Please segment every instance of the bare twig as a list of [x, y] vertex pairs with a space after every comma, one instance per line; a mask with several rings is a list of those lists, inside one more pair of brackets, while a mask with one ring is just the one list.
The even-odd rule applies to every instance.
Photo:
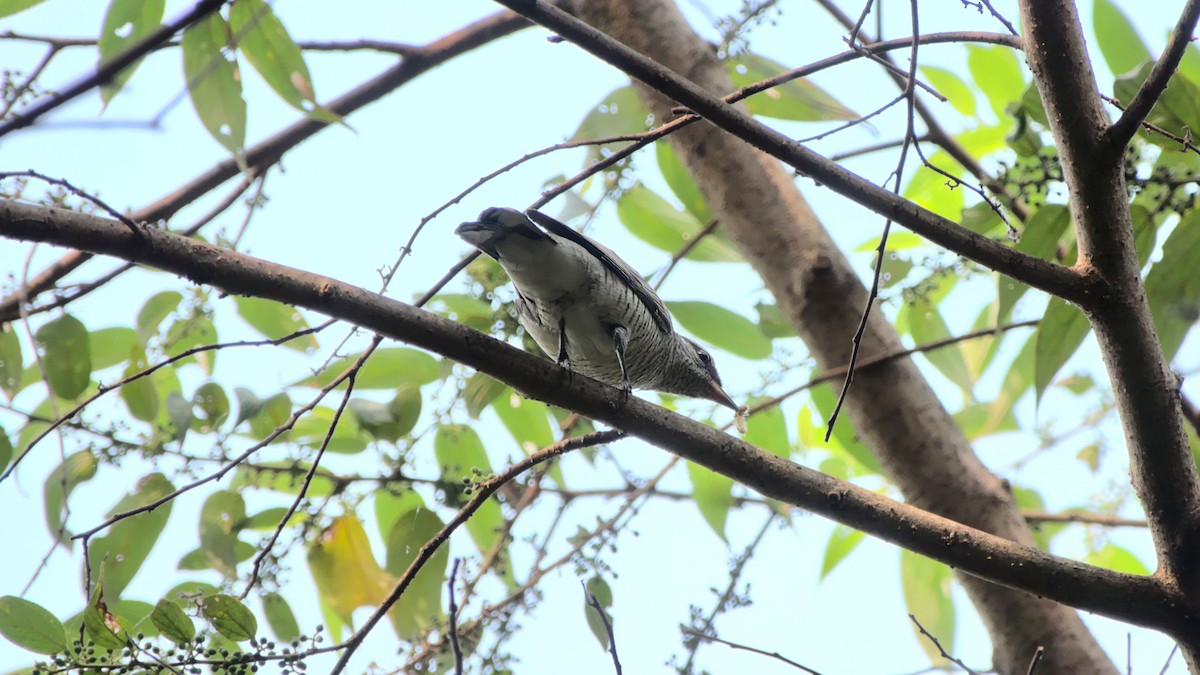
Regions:
[[819, 672], [773, 651], [768, 651], [758, 648], [726, 640], [713, 635], [709, 635], [694, 631], [690, 629], [684, 629], [684, 633], [693, 637], [714, 642], [725, 645], [734, 649], [748, 651], [773, 658], [812, 675], [821, 675]]
[[959, 659], [948, 653], [940, 642], [938, 638], [930, 633], [913, 614], [909, 613], [909, 618], [917, 627], [920, 633], [932, 642], [942, 657], [953, 663], [962, 669], [969, 675], [979, 675], [976, 671], [972, 669]]
[[349, 374], [346, 378], [347, 387], [340, 404], [335, 411], [319, 448], [307, 472], [296, 496], [286, 513], [281, 517], [269, 540], [255, 558], [249, 578], [240, 598], [245, 599], [258, 581], [262, 565], [276, 543], [282, 532], [305, 498], [339, 422], [351, 398], [358, 372], [382, 341], [381, 336], [375, 336], [372, 342], [348, 369]]
[[579, 448], [611, 442], [626, 435], [622, 431], [608, 430], [567, 439], [531, 454], [508, 469], [476, 485], [470, 501], [432, 538], [420, 549], [412, 562], [401, 576], [388, 596], [353, 636], [343, 643], [344, 649], [330, 675], [337, 675], [343, 671], [352, 656], [368, 635], [405, 591], [417, 573], [456, 529], [464, 523], [501, 487], [536, 465]]
[[623, 674], [622, 667], [618, 656], [615, 636], [612, 625], [607, 614], [604, 610], [595, 594], [588, 592], [585, 585], [584, 590], [587, 600], [588, 606], [594, 610], [601, 621], [609, 643], [607, 650], [611, 655], [615, 671], [619, 675]]
[[58, 93], [47, 98], [4, 123], [0, 123], [0, 137], [33, 124], [40, 117], [93, 88], [109, 81], [123, 69], [170, 39], [176, 34], [220, 8], [227, 0], [201, 0], [188, 11], [174, 20], [161, 26], [143, 38], [99, 65], [93, 73], [82, 78]]
[[455, 674], [463, 675], [463, 654], [459, 642], [457, 622], [457, 611], [455, 587], [455, 583], [462, 558], [455, 558], [450, 575], [447, 582], [448, 601], [449, 607], [448, 613], [449, 627], [449, 635], [455, 662]]

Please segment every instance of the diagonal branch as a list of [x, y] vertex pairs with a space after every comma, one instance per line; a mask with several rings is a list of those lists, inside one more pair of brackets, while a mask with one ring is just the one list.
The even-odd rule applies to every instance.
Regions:
[[1107, 131], [1108, 140], [1115, 148], [1123, 148], [1132, 138], [1166, 89], [1170, 79], [1175, 72], [1193, 36], [1197, 23], [1200, 18], [1200, 0], [1188, 0], [1173, 31], [1166, 47], [1149, 74], [1121, 116]]
[[496, 0], [501, 4], [558, 33], [584, 49], [678, 102], [716, 126], [795, 168], [802, 174], [848, 198], [956, 253], [1032, 286], [1071, 300], [1077, 300], [1087, 294], [1090, 286], [1087, 279], [1073, 270], [1023, 253], [976, 233], [894, 194], [806, 148], [783, 134], [760, 123], [749, 115], [709, 93], [699, 86], [592, 27], [542, 0]]
[[[524, 18], [509, 12], [499, 12], [442, 37], [415, 50], [402, 61], [328, 104], [328, 108], [340, 117], [346, 117], [361, 108], [372, 103], [431, 69], [482, 45], [528, 26]], [[235, 157], [220, 162], [165, 197], [128, 215], [134, 222], [155, 222], [171, 218], [178, 211], [243, 172]], [[328, 122], [305, 118], [247, 150], [244, 158], [246, 173], [260, 175], [280, 161], [285, 153], [329, 126]], [[25, 296], [31, 297], [51, 289], [60, 280], [92, 257], [85, 251], [72, 251], [51, 264], [29, 280], [25, 287], [0, 300], [0, 323], [19, 319], [18, 305]]]
[[[1096, 293], [1081, 303], [1095, 333], [1108, 374], [1127, 441], [1132, 484], [1146, 512], [1159, 563], [1158, 575], [1195, 596], [1200, 588], [1200, 481], [1180, 414], [1180, 382], [1165, 359], [1147, 302], [1138, 261], [1124, 178], [1123, 148], [1107, 142], [1108, 122], [1096, 86], [1075, 3], [1064, 0], [1021, 0], [1023, 33], [1028, 36], [1027, 58], [1044, 104], [1061, 161], [1079, 245], [1078, 270], [1097, 280]], [[1194, 669], [1200, 668], [1200, 635], [1197, 631], [1181, 641], [1181, 649]]]
[[327, 277], [276, 264], [148, 227], [139, 238], [117, 221], [65, 210], [0, 201], [0, 237], [78, 247], [150, 265], [236, 295], [252, 295], [311, 309], [434, 352], [495, 377], [527, 395], [578, 412], [735, 479], [768, 497], [799, 506], [989, 581], [1120, 620], [1164, 630], [1176, 636], [1200, 633], [1200, 609], [1168, 579], [1124, 574], [1065, 559], [963, 525], [780, 458], [714, 429], [585, 377], [573, 375], [558, 366], [450, 320]]
[[58, 93], [45, 99], [0, 125], [0, 137], [33, 124], [40, 117], [82, 94], [109, 81], [123, 69], [168, 41], [176, 34], [202, 19], [225, 4], [225, 0], [200, 0], [192, 9], [168, 24], [164, 24], [144, 38], [98, 66], [94, 73], [84, 77]]

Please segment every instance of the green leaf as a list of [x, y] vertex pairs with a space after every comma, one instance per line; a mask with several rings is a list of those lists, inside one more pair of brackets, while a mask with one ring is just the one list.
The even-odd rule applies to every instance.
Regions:
[[67, 651], [68, 642], [63, 624], [49, 611], [37, 604], [16, 596], [5, 596], [0, 599], [0, 633], [15, 645], [36, 653], [48, 655]]
[[[214, 569], [205, 552], [202, 548], [196, 548], [183, 555], [177, 564], [177, 569], [187, 571], [197, 571]], [[246, 542], [237, 540], [234, 547], [236, 563], [240, 563], [250, 559], [258, 551], [254, 546]]]
[[469, 416], [473, 419], [478, 419], [481, 412], [499, 396], [509, 389], [507, 385], [481, 372], [476, 372], [468, 378], [465, 384], [462, 396]]
[[[112, 601], [118, 599], [150, 553], [166, 524], [172, 508], [172, 502], [168, 501], [149, 511], [119, 521], [110, 528], [107, 536], [93, 539], [89, 549], [89, 557], [93, 578], [98, 578], [100, 564], [104, 564], [106, 579], [105, 594]], [[173, 492], [175, 488], [166, 477], [158, 473], [153, 473], [141, 479], [133, 492], [121, 499], [107, 515], [111, 516], [155, 503]]]
[[[1029, 219], [1018, 243], [1015, 249], [1046, 260], [1051, 260], [1055, 255], [1061, 240], [1071, 224], [1071, 217], [1068, 209], [1060, 205], [1046, 205], [1036, 211]], [[1007, 321], [1015, 304], [1030, 289], [1027, 285], [1005, 276], [998, 276], [998, 288], [999, 308], [997, 314], [997, 322]]]
[[240, 493], [229, 491], [219, 491], [210, 495], [205, 501], [200, 512], [199, 527], [200, 548], [204, 553], [206, 560], [212, 568], [220, 572], [228, 579], [237, 579], [236, 567], [237, 563], [236, 546], [241, 527], [246, 518], [245, 503]]
[[[445, 425], [438, 428], [434, 440], [435, 457], [441, 468], [442, 479], [450, 484], [462, 484], [491, 474], [492, 470], [481, 440], [473, 429], [464, 425]], [[484, 503], [466, 523], [467, 530], [481, 553], [487, 554], [499, 541], [499, 534], [505, 522], [498, 502], [492, 499]], [[452, 493], [448, 495], [453, 504], [465, 502], [464, 495]], [[503, 572], [506, 583], [512, 586], [512, 570], [506, 566]]]
[[93, 371], [97, 371], [129, 361], [132, 353], [140, 351], [138, 334], [133, 329], [125, 327], [112, 327], [91, 332], [89, 337], [91, 362]]
[[692, 485], [692, 497], [705, 521], [723, 541], [727, 541], [725, 531], [728, 513], [733, 504], [732, 489], [733, 483], [732, 479], [712, 471], [705, 467], [689, 461], [687, 465], [688, 474]]
[[96, 476], [98, 465], [96, 457], [89, 451], [83, 450], [68, 456], [47, 478], [44, 484], [43, 495], [45, 517], [50, 532], [63, 546], [68, 547], [71, 533], [65, 529], [62, 519], [67, 501], [76, 486]]
[[[292, 402], [286, 392], [281, 392], [262, 401], [261, 407], [249, 418], [250, 424], [250, 436], [258, 440], [263, 440], [285, 424], [290, 419], [292, 411]], [[287, 438], [286, 434], [276, 437], [282, 439]]]
[[[587, 114], [572, 136], [570, 140], [595, 140], [641, 133], [649, 128], [648, 121], [650, 113], [638, 96], [633, 86], [627, 85], [610, 92]], [[627, 144], [622, 142], [590, 147], [585, 163], [589, 165], [605, 154], [610, 153]]]
[[[157, 418], [159, 410], [159, 394], [152, 378], [148, 376], [142, 376], [123, 385], [120, 389], [119, 395], [124, 402], [132, 417], [140, 421], [151, 422]], [[147, 368], [143, 354], [123, 371], [123, 378], [128, 378], [141, 372]]]
[[[311, 465], [304, 462], [274, 461], [257, 463], [256, 468], [250, 469], [240, 466], [235, 473], [230, 489], [253, 487], [273, 490], [287, 495], [297, 495], [303, 485], [305, 477]], [[336, 486], [331, 478], [317, 473], [313, 478], [306, 493], [308, 498], [320, 498], [332, 494]]]
[[[160, 26], [164, 11], [165, 0], [112, 0], [108, 8], [98, 42], [100, 66], [136, 44]], [[102, 85], [100, 90], [103, 103], [107, 105], [123, 87], [140, 63], [140, 58], [122, 70], [108, 82]]]
[[655, 142], [656, 158], [659, 169], [671, 190], [686, 210], [700, 222], [706, 224], [713, 218], [712, 213], [705, 199], [688, 170], [668, 142], [663, 140]]
[[[743, 438], [746, 442], [786, 459], [791, 456], [792, 446], [789, 440], [787, 426], [783, 410], [778, 406], [772, 406], [748, 418], [747, 423], [747, 431]], [[747, 404], [752, 407], [762, 401], [756, 400]]]
[[[903, 192], [905, 197], [930, 210], [949, 219], [958, 219], [964, 207], [964, 190], [942, 174], [926, 166], [921, 166], [911, 177]], [[964, 171], [960, 164], [952, 159], [947, 153], [940, 151], [929, 157], [930, 163], [953, 175], [964, 175]]]
[[1090, 331], [1090, 325], [1087, 319], [1078, 308], [1055, 296], [1050, 302], [1036, 332], [1037, 344], [1035, 351], [1035, 382], [1036, 392], [1039, 399], [1056, 374], [1076, 351]]
[[[951, 592], [952, 572], [944, 565], [906, 550], [901, 550], [900, 570], [903, 589], [907, 609], [931, 635], [937, 638], [946, 653], [954, 654], [955, 614]], [[932, 663], [939, 663], [942, 657], [934, 644], [919, 632], [914, 624], [913, 630], [920, 645]]]
[[820, 575], [822, 580], [838, 566], [858, 545], [865, 535], [861, 532], [839, 524], [834, 527], [826, 544]]
[[193, 404], [182, 396], [180, 392], [172, 391], [167, 394], [165, 402], [167, 416], [174, 430], [176, 439], [182, 443], [194, 420], [193, 410]]
[[235, 40], [241, 52], [279, 97], [295, 108], [304, 112], [314, 119], [330, 122], [339, 121], [338, 117], [316, 103], [312, 80], [301, 51], [271, 8], [264, 0], [238, 0], [230, 6], [229, 18]]
[[[353, 454], [366, 450], [370, 439], [359, 422], [358, 417], [354, 412], [356, 398], [349, 403], [350, 414], [343, 414], [338, 420], [337, 426], [329, 440], [325, 451], [343, 454]], [[328, 407], [321, 406], [310, 411], [297, 421], [290, 434], [292, 440], [312, 449], [318, 449], [326, 441], [334, 416], [334, 410]], [[386, 411], [388, 405], [373, 403]]]
[[529, 454], [556, 442], [550, 424], [548, 407], [542, 402], [523, 398], [510, 389], [493, 401], [492, 407], [524, 453]]
[[0, 18], [12, 15], [40, 4], [46, 0], [0, 0]]
[[224, 594], [217, 594], [205, 597], [199, 602], [202, 613], [218, 633], [228, 639], [239, 642], [249, 640], [257, 634], [257, 621], [252, 612], [234, 597]]
[[[253, 297], [237, 297], [236, 302], [239, 315], [252, 327], [265, 337], [275, 340], [309, 328], [308, 324], [294, 307], [271, 300]], [[285, 345], [292, 349], [303, 352], [318, 348], [317, 340], [313, 334], [308, 334], [301, 337], [287, 341]]]
[[609, 650], [611, 638], [605, 628], [604, 622], [597, 613], [596, 607], [592, 605], [590, 598], [594, 597], [608, 621], [609, 625], [613, 626], [613, 618], [610, 612], [613, 602], [613, 598], [611, 588], [604, 579], [597, 575], [587, 580], [584, 585], [585, 594], [584, 603], [584, 611], [589, 628], [604, 650]]
[[262, 596], [263, 613], [272, 632], [280, 642], [288, 643], [298, 638], [300, 634], [298, 623], [287, 601], [279, 593], [269, 592]]
[[1001, 119], [1006, 118], [1006, 109], [1009, 103], [1020, 100], [1025, 88], [1025, 81], [1019, 62], [1010, 48], [997, 45], [989, 47], [968, 45], [968, 67], [977, 87], [985, 94], [996, 116]]
[[1120, 75], [1136, 69], [1140, 64], [1152, 58], [1148, 50], [1126, 17], [1116, 5], [1109, 0], [1096, 0], [1094, 7], [1093, 24], [1098, 46], [1111, 72], [1115, 75]]
[[58, 397], [69, 401], [73, 400], [85, 391], [89, 383], [92, 369], [88, 331], [81, 321], [70, 315], [64, 315], [41, 326], [35, 334], [35, 342], [42, 351], [42, 361], [50, 390]]
[[[830, 444], [833, 449], [842, 451], [851, 457], [863, 468], [871, 473], [882, 474], [882, 468], [874, 454], [859, 440], [849, 420], [845, 416], [841, 416], [834, 428]], [[837, 394], [841, 386], [839, 381], [836, 389], [828, 385], [820, 385], [811, 390], [812, 401], [819, 412], [822, 425], [819, 431], [819, 435], [823, 442], [826, 424], [836, 404]]]
[[[164, 339], [164, 353], [168, 356], [178, 356], [189, 350], [199, 347], [212, 345], [218, 342], [216, 329], [210, 317], [202, 315], [181, 319], [172, 323]], [[208, 350], [195, 353], [174, 363], [176, 368], [193, 363], [199, 365], [208, 375], [212, 375], [219, 350]]]
[[[638, 238], [656, 248], [671, 253], [677, 253], [707, 225], [688, 212], [679, 210], [651, 190], [639, 184], [632, 187], [623, 193], [617, 203], [617, 215], [626, 228]], [[733, 245], [720, 237], [708, 236], [699, 242], [684, 259], [700, 262], [741, 262], [742, 258]]]
[[151, 297], [144, 303], [137, 316], [136, 321], [137, 333], [144, 343], [157, 334], [159, 326], [164, 319], [176, 310], [183, 298], [182, 294], [176, 291], [163, 291]]
[[432, 299], [431, 304], [435, 307], [441, 306], [440, 314], [481, 331], [488, 332], [496, 321], [495, 313], [490, 304], [474, 296], [461, 294], [439, 294]]
[[187, 645], [195, 638], [196, 630], [193, 622], [176, 602], [164, 598], [159, 600], [150, 616], [153, 624], [163, 635], [173, 642], [180, 645]]
[[776, 304], [764, 303], [760, 302], [754, 306], [759, 316], [759, 330], [767, 337], [772, 339], [796, 337], [795, 332], [782, 312]]
[[[843, 105], [819, 87], [805, 79], [795, 79], [744, 99], [750, 114], [796, 121], [820, 121], [857, 119], [859, 115]], [[734, 87], [740, 88], [775, 76], [790, 70], [779, 63], [752, 53], [743, 53], [726, 61]]]
[[393, 443], [412, 431], [419, 417], [422, 405], [420, 390], [414, 385], [404, 385], [398, 389], [395, 397], [387, 404], [357, 398], [350, 401], [348, 408], [353, 414], [361, 428], [377, 439]]
[[1144, 206], [1134, 203], [1130, 208], [1131, 220], [1135, 238], [1135, 244], [1138, 254], [1139, 266], [1144, 268], [1154, 250], [1157, 237], [1157, 228], [1153, 214]]
[[[1169, 81], [1166, 89], [1157, 100], [1146, 121], [1164, 128], [1168, 131], [1186, 137], [1193, 129], [1200, 128], [1200, 85], [1177, 71]], [[1135, 70], [1117, 78], [1114, 84], [1114, 95], [1123, 105], [1128, 105], [1155, 65], [1152, 61], [1147, 61]], [[1143, 137], [1153, 144], [1175, 148], [1176, 142], [1159, 134], [1146, 134], [1142, 132]]]
[[[286, 516], [289, 509], [285, 507], [272, 507], [247, 517], [243, 529], [253, 531], [267, 531], [274, 530], [279, 524], [282, 519]], [[297, 522], [298, 517], [294, 515], [291, 522], [293, 523]]]
[[236, 60], [227, 59], [222, 50], [231, 42], [231, 29], [219, 13], [212, 13], [184, 31], [181, 40], [184, 71], [192, 104], [200, 120], [213, 138], [235, 155], [243, 151], [246, 129], [246, 104], [242, 95], [241, 76]]
[[102, 584], [98, 583], [95, 587], [96, 591], [93, 595], [93, 599], [82, 613], [82, 620], [87, 636], [98, 648], [110, 651], [119, 650], [125, 646], [128, 638], [115, 616], [109, 613], [103, 602], [100, 593]]
[[[382, 348], [374, 351], [356, 377], [355, 386], [356, 390], [395, 389], [405, 384], [422, 385], [437, 380], [441, 374], [437, 360], [426, 352], [408, 348]], [[306, 379], [296, 384], [308, 387], [324, 387], [359, 359], [358, 355], [335, 360], [319, 375]]]
[[[442, 615], [442, 587], [449, 561], [449, 547], [443, 544], [421, 568], [390, 613], [397, 636], [405, 640], [412, 639], [437, 624]], [[445, 525], [437, 515], [422, 504], [413, 504], [411, 508], [399, 514], [394, 520], [385, 539], [387, 551], [385, 569], [396, 577], [401, 576], [413, 562], [420, 551]]]
[[1200, 276], [1196, 272], [1196, 261], [1200, 259], [1200, 211], [1192, 210], [1180, 221], [1162, 246], [1163, 258], [1150, 268], [1145, 281], [1146, 296], [1166, 358], [1172, 360], [1182, 344], [1185, 337], [1200, 317]]
[[673, 317], [687, 330], [701, 340], [723, 350], [747, 359], [758, 360], [768, 358], [772, 352], [771, 341], [749, 320], [744, 317], [716, 304], [700, 301], [678, 301], [666, 303]]
[[1147, 576], [1152, 573], [1131, 551], [1110, 542], [1100, 549], [1089, 554], [1087, 562], [1096, 566], [1124, 573]]
[[[906, 315], [911, 334], [917, 345], [929, 344], [950, 337], [950, 331], [936, 305], [920, 297], [912, 303], [904, 306], [902, 310]], [[922, 352], [922, 355], [953, 383], [969, 394], [973, 390], [974, 382], [960, 346], [955, 343], [938, 349]]]
[[195, 392], [192, 400], [194, 408], [202, 414], [196, 418], [200, 423], [198, 429], [202, 432], [209, 432], [216, 431], [228, 417], [230, 412], [230, 402], [223, 388], [215, 382], [207, 382], [199, 387]]
[[920, 66], [920, 73], [931, 86], [948, 99], [949, 103], [962, 115], [973, 118], [976, 116], [976, 101], [974, 91], [956, 75], [948, 70], [931, 66]]
[[0, 425], [0, 475], [6, 470], [13, 457], [13, 447], [8, 435]]
[[7, 324], [0, 327], [0, 388], [10, 399], [19, 391], [23, 375], [23, 364], [20, 340], [15, 331]]

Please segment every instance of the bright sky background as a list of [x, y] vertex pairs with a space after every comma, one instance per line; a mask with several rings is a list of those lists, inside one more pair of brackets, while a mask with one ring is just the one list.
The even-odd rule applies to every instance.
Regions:
[[[529, 151], [567, 139], [590, 108], [627, 78], [568, 44], [551, 44], [537, 27], [457, 58], [348, 119], [353, 130], [331, 128], [291, 153], [267, 182], [270, 207], [256, 215], [244, 243], [247, 252], [377, 290], [380, 267], [390, 264], [418, 220], [479, 177]], [[816, 583], [831, 523], [797, 512], [791, 527], [771, 532], [748, 568], [754, 605], [726, 614], [717, 624], [722, 637], [782, 654], [826, 673], [911, 673], [928, 666], [904, 615], [896, 548], [869, 539], [822, 584]], [[96, 192], [117, 208], [139, 208], [176, 188], [226, 154], [202, 129], [187, 100], [171, 109], [158, 130], [115, 126], [115, 122], [145, 120], [180, 95], [183, 85], [177, 52], [150, 56], [101, 118], [98, 95], [87, 95], [54, 114], [45, 126], [3, 139], [0, 170], [35, 169]], [[724, 588], [728, 561], [754, 536], [766, 513], [756, 506], [730, 515], [728, 547], [713, 534], [690, 503], [652, 502], [618, 541], [619, 553], [612, 555], [617, 644], [627, 672], [666, 672], [665, 659], [681, 652], [678, 629], [692, 603], [708, 611], [714, 599], [709, 587]], [[274, 6], [295, 39], [375, 38], [421, 44], [499, 8], [487, 2], [421, 3], [356, 2], [316, 6], [282, 0]], [[569, 567], [545, 580], [542, 604], [522, 620], [511, 649], [520, 657], [517, 673], [611, 673], [613, 667], [586, 627], [578, 578]], [[535, 199], [546, 179], [578, 170], [582, 153], [559, 153], [502, 176], [430, 224], [389, 292], [406, 301], [426, 288], [467, 250], [451, 229], [490, 205], [524, 206]], [[57, 447], [47, 442], [0, 491], [8, 542], [32, 550], [4, 563], [0, 594], [19, 594], [49, 543], [40, 498], [43, 479], [59, 461]], [[1107, 425], [1108, 450], [1100, 476], [1092, 475], [1065, 449], [1004, 473], [1016, 483], [1039, 488], [1053, 511], [1124, 490], [1125, 462], [1120, 429]], [[843, 32], [810, 3], [785, 1], [783, 21], [752, 33], [754, 50], [793, 66], [841, 51]], [[753, 317], [753, 304], [764, 297], [755, 278], [733, 265], [683, 263], [661, 291], [666, 300], [708, 299]], [[172, 572], [180, 554], [196, 546], [195, 524], [200, 499], [186, 497], [176, 502], [168, 531], [126, 596], [154, 600], [178, 580]], [[145, 271], [70, 307], [92, 329], [128, 324], [154, 288], [179, 288], [176, 279]], [[268, 395], [305, 374], [305, 360], [273, 353], [265, 369], [263, 352], [224, 350], [215, 379]], [[105, 4], [52, 1], [0, 23], [0, 30], [93, 37], [99, 30]], [[308, 54], [319, 99], [328, 100], [389, 66], [386, 55]], [[837, 240], [848, 249], [878, 235], [881, 219], [803, 181], [801, 187]], [[79, 556], [58, 551], [28, 596], [64, 617], [80, 608]], [[76, 530], [91, 526], [147, 467], [130, 460], [120, 472], [109, 470], [77, 491], [71, 520]], [[876, 74], [860, 67], [816, 79], [849, 106], [866, 112], [895, 94]], [[245, 64], [251, 144], [296, 119]], [[659, 270], [668, 257], [631, 237], [606, 207], [592, 233], [642, 271]], [[715, 672], [795, 673], [775, 660], [711, 645], [701, 649], [700, 666]], [[1000, 29], [953, 0], [923, 3], [922, 30]], [[969, 604], [959, 591], [958, 656], [974, 667], [987, 668], [991, 650]], [[1133, 673], [1159, 672], [1170, 648], [1169, 640], [1147, 631], [1132, 631]], [[1003, 468], [1037, 448], [1035, 436], [1008, 434], [979, 445], [993, 468]], [[718, 352], [718, 364], [736, 399], [757, 386], [761, 365]], [[649, 474], [668, 460], [665, 452], [626, 440], [613, 448], [623, 464]], [[731, 0], [685, 0], [681, 4], [696, 27], [713, 37], [709, 16], [731, 15], [740, 4]], [[1127, 626], [1095, 617], [1084, 617], [1117, 663], [1125, 664]], [[94, 51], [75, 50], [57, 60], [46, 81], [63, 85], [93, 65]], [[1144, 38], [1157, 50], [1177, 11], [1147, 12], [1135, 13]], [[316, 606], [308, 573], [297, 557], [287, 596], [295, 610]], [[394, 635], [382, 625], [352, 667], [361, 671], [370, 656], [389, 664]], [[35, 62], [42, 47], [0, 42], [0, 61], [11, 69]], [[954, 296], [964, 312], [945, 311], [953, 332], [965, 332], [977, 309], [967, 285]], [[231, 312], [232, 301], [216, 299], [222, 340], [253, 335]], [[1108, 535], [1153, 566], [1146, 533], [1121, 529]], [[19, 276], [29, 248], [0, 245], [0, 272]], [[585, 526], [618, 506], [596, 500], [573, 506], [571, 516]], [[960, 47], [937, 47], [925, 52], [933, 63], [965, 71]], [[895, 160], [890, 156], [851, 164], [871, 180], [883, 181]], [[829, 152], [883, 140], [856, 130], [816, 149]], [[0, 671], [29, 663], [30, 655], [0, 640]], [[1067, 368], [1099, 374], [1094, 345], [1088, 345]], [[236, 233], [244, 211], [234, 207], [206, 232]], [[512, 445], [506, 431], [490, 421], [479, 429], [485, 440]], [[1062, 554], [1080, 554], [1083, 528], [1062, 538]], [[181, 228], [206, 209], [199, 203], [171, 222]], [[61, 253], [43, 247], [33, 257], [33, 271]], [[453, 555], [472, 555], [470, 541], [456, 536]], [[888, 2], [889, 17], [902, 19], [908, 3]], [[687, 490], [686, 475], [678, 470], [666, 486]], [[315, 611], [300, 615], [302, 631], [321, 620]], [[1041, 315], [1037, 301], [1024, 304], [1021, 319]], [[957, 406], [955, 391], [934, 375], [935, 385]], [[327, 350], [343, 335], [336, 329], [320, 337]], [[647, 180], [653, 172], [653, 154], [638, 161]], [[1086, 411], [1062, 410], [1064, 429]], [[853, 254], [861, 273], [870, 270], [867, 254]], [[1027, 421], [1037, 413], [1027, 399], [1018, 410]], [[595, 485], [615, 486], [614, 475], [602, 475]], [[0, 422], [13, 434], [14, 419], [0, 414]], [[167, 17], [189, 5], [172, 1]], [[1011, 1], [999, 8], [1015, 19]], [[1185, 672], [1179, 658], [1168, 672]], [[794, 405], [788, 413], [794, 439]], [[1081, 11], [1090, 24], [1090, 2]]]

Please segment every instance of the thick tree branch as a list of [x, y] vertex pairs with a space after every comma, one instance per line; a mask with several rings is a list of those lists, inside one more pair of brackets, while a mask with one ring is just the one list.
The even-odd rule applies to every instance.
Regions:
[[586, 50], [688, 108], [716, 126], [789, 165], [821, 184], [850, 199], [956, 253], [1037, 288], [1075, 301], [1088, 292], [1088, 281], [1075, 271], [1021, 252], [962, 227], [882, 188], [808, 149], [781, 133], [763, 125], [752, 117], [677, 74], [596, 29], [542, 0], [496, 0], [501, 4], [554, 31]]
[[[489, 42], [517, 31], [529, 25], [524, 18], [510, 12], [499, 12], [414, 50], [403, 61], [328, 104], [328, 108], [341, 117], [346, 117], [359, 109], [372, 103], [440, 64]], [[163, 198], [129, 214], [132, 221], [153, 223], [170, 218], [181, 209], [238, 175], [242, 170], [233, 157], [219, 163]], [[281, 160], [285, 153], [329, 126], [327, 122], [305, 118], [247, 150], [244, 159], [249, 174], [260, 175]], [[72, 251], [48, 266], [28, 281], [26, 287], [0, 300], [0, 323], [15, 320], [20, 316], [18, 305], [26, 297], [31, 298], [50, 289], [65, 276], [88, 260], [92, 255], [83, 251]]]
[[[1194, 597], [1200, 596], [1200, 486], [1180, 413], [1179, 383], [1164, 357], [1147, 304], [1136, 251], [1123, 172], [1123, 149], [1107, 142], [1108, 122], [1100, 100], [1075, 5], [1067, 0], [1021, 0], [1022, 23], [1027, 40], [1026, 55], [1047, 112], [1064, 173], [1079, 244], [1078, 270], [1097, 280], [1096, 292], [1080, 300], [1098, 339], [1127, 439], [1133, 485], [1146, 511], [1159, 560], [1159, 577], [1174, 583]], [[1200, 635], [1199, 631], [1180, 644], [1193, 669], [1200, 668]]]
[[1060, 558], [954, 522], [777, 457], [726, 434], [635, 397], [629, 400], [618, 390], [568, 372], [558, 366], [450, 320], [327, 277], [283, 266], [147, 227], [139, 237], [119, 222], [70, 211], [0, 200], [0, 237], [78, 247], [163, 269], [232, 294], [258, 296], [311, 309], [434, 352], [484, 372], [533, 397], [577, 411], [731, 477], [766, 496], [799, 506], [985, 579], [1090, 611], [1174, 634], [1200, 633], [1200, 611], [1167, 579], [1119, 573]]
[[1107, 131], [1108, 142], [1115, 148], [1123, 149], [1130, 141], [1167, 87], [1170, 79], [1174, 74], [1194, 33], [1197, 22], [1200, 18], [1200, 0], [1188, 0], [1173, 31], [1166, 47], [1148, 76], [1120, 117]]

